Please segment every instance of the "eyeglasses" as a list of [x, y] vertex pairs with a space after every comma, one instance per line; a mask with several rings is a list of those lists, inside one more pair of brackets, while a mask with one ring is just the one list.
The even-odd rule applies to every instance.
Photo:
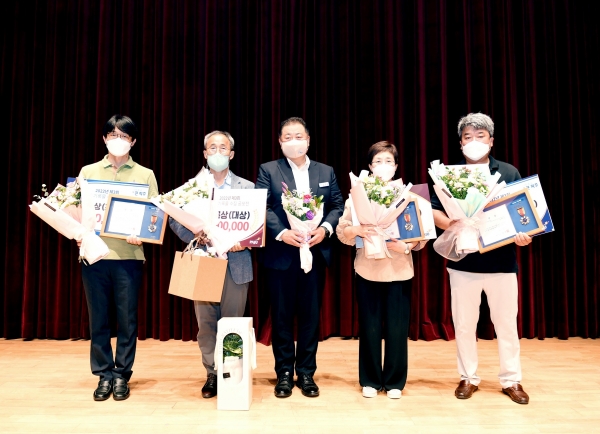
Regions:
[[375, 165], [373, 166], [384, 164], [393, 166], [396, 164], [394, 160], [393, 159], [389, 159], [383, 160], [378, 159], [373, 161], [372, 161], [371, 165]]
[[230, 148], [229, 148], [225, 146], [220, 146], [218, 149], [216, 146], [212, 146], [206, 149], [206, 150], [209, 155], [213, 155], [217, 153], [217, 150], [220, 154], [224, 155], [228, 155], [230, 152]]
[[112, 139], [121, 138], [127, 141], [131, 142], [132, 140], [131, 136], [127, 135], [129, 134], [121, 133], [117, 133], [113, 131], [113, 132], [108, 133], [108, 138]]

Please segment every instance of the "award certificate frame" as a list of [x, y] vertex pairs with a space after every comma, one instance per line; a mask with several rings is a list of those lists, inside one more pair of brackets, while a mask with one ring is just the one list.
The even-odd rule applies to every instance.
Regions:
[[[421, 217], [421, 211], [419, 207], [419, 199], [414, 196], [406, 200], [409, 201], [404, 210], [392, 224], [383, 231], [391, 238], [408, 242], [422, 241], [427, 239], [424, 233], [423, 224]], [[363, 248], [364, 244], [363, 239], [359, 236], [355, 236], [356, 248]], [[352, 219], [353, 225], [360, 225], [358, 218], [352, 205]], [[399, 205], [405, 202], [402, 200]], [[406, 213], [409, 217], [404, 217]]]
[[125, 239], [131, 235], [137, 235], [140, 241], [147, 243], [158, 244], [162, 244], [168, 219], [168, 215], [154, 204], [148, 199], [139, 198], [122, 195], [117, 195], [109, 194], [100, 233], [101, 236], [121, 239]]
[[418, 199], [413, 197], [414, 198], [409, 199], [406, 207], [402, 213], [398, 217], [397, 222], [399, 234], [399, 237], [394, 237], [405, 242], [412, 242], [425, 240], [425, 235], [423, 230], [423, 226]]
[[115, 195], [121, 195], [144, 199], [148, 198], [149, 185], [129, 182], [103, 180], [91, 179], [87, 179], [87, 181], [92, 199], [94, 202], [94, 207], [96, 218], [96, 223], [94, 229], [98, 236], [102, 228], [103, 217], [108, 203], [108, 197], [110, 194]]
[[523, 189], [505, 196], [486, 205], [480, 218], [480, 223], [479, 227], [480, 233], [478, 239], [480, 254], [514, 242], [514, 237], [517, 233], [522, 232], [532, 236], [544, 231], [545, 227], [538, 215], [535, 204], [527, 188]]

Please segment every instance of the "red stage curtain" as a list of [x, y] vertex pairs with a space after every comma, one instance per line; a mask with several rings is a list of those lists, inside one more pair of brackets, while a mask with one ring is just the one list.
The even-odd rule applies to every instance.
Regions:
[[[63, 238], [28, 211], [27, 205], [45, 182], [50, 188], [106, 154], [100, 128], [115, 112], [132, 116], [142, 131], [131, 156], [156, 172], [160, 190], [166, 192], [196, 174], [202, 163], [203, 135], [215, 129], [229, 130], [237, 142], [233, 172], [255, 181], [259, 164], [280, 157], [277, 135], [279, 121], [293, 115], [306, 118], [311, 134], [310, 158], [334, 166], [344, 195], [349, 189], [348, 172], [367, 168], [366, 149], [379, 140], [389, 140], [400, 146], [400, 177], [414, 183], [428, 182], [427, 167], [434, 158], [451, 164], [461, 157], [455, 125], [462, 115], [476, 110], [490, 114], [496, 123], [494, 157], [517, 166], [523, 176], [539, 173], [557, 232], [536, 238], [530, 247], [519, 249], [521, 295], [518, 322], [522, 337], [597, 337], [599, 332], [598, 245], [598, 151], [599, 51], [598, 3], [572, 0], [376, 1], [225, 1], [42, 0], [3, 2], [0, 32], [0, 119], [6, 155], [1, 177], [5, 205], [0, 215], [0, 233], [5, 238], [0, 254], [4, 281], [0, 291], [0, 336], [8, 338], [88, 338], [87, 314], [75, 244]], [[146, 246], [147, 259], [139, 313], [139, 338], [193, 340], [197, 331], [191, 302], [167, 294], [174, 253], [182, 244], [169, 230], [163, 246]], [[453, 338], [449, 285], [444, 263], [430, 245], [416, 254], [410, 338], [428, 340]], [[356, 336], [358, 331], [352, 265], [354, 250], [338, 243], [323, 299], [321, 336]], [[268, 298], [264, 288], [264, 272], [258, 267], [249, 294], [248, 309], [262, 342], [269, 342]], [[493, 329], [484, 303], [479, 328], [480, 337], [493, 338]]]

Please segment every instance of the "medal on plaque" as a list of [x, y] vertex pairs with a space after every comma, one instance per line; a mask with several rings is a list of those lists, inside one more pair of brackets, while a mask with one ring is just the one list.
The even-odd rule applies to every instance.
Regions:
[[156, 224], [158, 217], [159, 216], [155, 213], [153, 213], [150, 218], [150, 224], [148, 227], [148, 231], [151, 233], [155, 232], [157, 228], [155, 224]]
[[413, 229], [413, 225], [411, 222], [411, 217], [409, 213], [407, 212], [403, 214], [405, 222], [406, 222], [404, 228], [408, 231], [412, 231]]
[[524, 208], [522, 207], [518, 207], [517, 210], [518, 214], [521, 216], [520, 221], [522, 225], [527, 225], [530, 221], [529, 217], [527, 216]]

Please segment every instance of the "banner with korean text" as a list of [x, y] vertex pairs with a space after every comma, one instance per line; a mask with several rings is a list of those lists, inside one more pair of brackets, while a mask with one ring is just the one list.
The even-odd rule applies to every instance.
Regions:
[[242, 247], [263, 247], [265, 242], [265, 230], [267, 189], [215, 189], [213, 200], [213, 224], [223, 230], [233, 234]]
[[94, 207], [96, 222], [94, 229], [99, 236], [102, 227], [102, 222], [108, 200], [109, 194], [118, 195], [129, 196], [133, 198], [147, 198], [148, 194], [149, 186], [145, 184], [111, 181], [87, 179], [91, 196], [94, 202]]

